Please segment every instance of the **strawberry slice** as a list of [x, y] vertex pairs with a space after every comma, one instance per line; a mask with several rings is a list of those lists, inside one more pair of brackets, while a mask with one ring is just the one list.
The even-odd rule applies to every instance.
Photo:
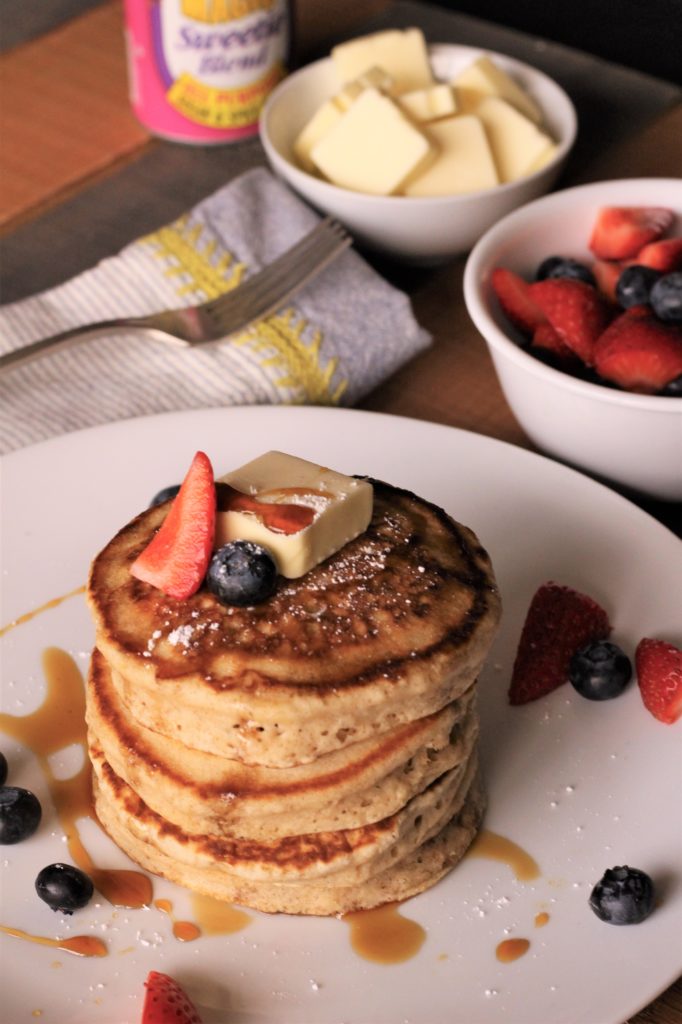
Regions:
[[655, 207], [605, 207], [599, 211], [595, 221], [588, 246], [597, 258], [610, 260], [631, 259], [647, 244], [661, 237], [673, 225], [674, 213], [670, 209]]
[[616, 286], [619, 278], [626, 264], [616, 261], [596, 260], [591, 265], [591, 269], [597, 283], [598, 290], [608, 299], [613, 302], [617, 302], [616, 295]]
[[547, 694], [568, 681], [570, 659], [577, 650], [589, 642], [608, 638], [611, 628], [607, 613], [590, 597], [569, 587], [550, 581], [540, 586], [533, 597], [524, 623], [512, 672], [512, 677], [508, 695], [510, 704], [519, 705], [532, 701]]
[[131, 574], [142, 581], [150, 584], [169, 596], [182, 600], [190, 596], [198, 590], [206, 573], [214, 542], [216, 501], [213, 469], [207, 456], [202, 452], [197, 452], [168, 513], [159, 530], [131, 566]]
[[543, 312], [530, 297], [528, 283], [516, 273], [505, 268], [496, 268], [491, 275], [491, 283], [503, 311], [510, 321], [530, 339], [535, 330], [546, 318]]
[[530, 346], [534, 349], [540, 349], [552, 355], [554, 363], [564, 369], [575, 368], [580, 365], [580, 361], [575, 354], [563, 341], [560, 335], [548, 321], [544, 321], [535, 328]]
[[635, 654], [635, 664], [641, 696], [645, 707], [659, 720], [667, 724], [672, 724], [682, 716], [682, 651], [671, 644], [660, 640], [645, 638], [638, 643]]
[[682, 270], [682, 237], [672, 239], [662, 239], [645, 245], [637, 254], [634, 260], [636, 264], [645, 266], [666, 273]]
[[647, 306], [634, 306], [614, 320], [597, 341], [594, 352], [594, 367], [601, 377], [618, 385], [625, 390], [646, 394], [656, 393], [682, 373], [682, 328], [678, 325], [665, 323], [657, 319]]
[[166, 974], [154, 971], [150, 971], [145, 982], [145, 997], [142, 1014], [141, 1024], [202, 1024], [201, 1018], [193, 1004], [180, 985], [172, 978]]
[[558, 278], [535, 282], [528, 286], [530, 298], [543, 312], [565, 345], [587, 365], [592, 365], [594, 345], [614, 315], [612, 307], [594, 287], [576, 279]]

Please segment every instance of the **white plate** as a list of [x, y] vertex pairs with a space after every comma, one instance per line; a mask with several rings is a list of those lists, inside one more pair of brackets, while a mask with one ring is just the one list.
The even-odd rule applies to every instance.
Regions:
[[[486, 826], [516, 841], [539, 861], [542, 876], [531, 883], [518, 882], [504, 863], [468, 858], [440, 885], [404, 905], [403, 914], [425, 926], [427, 939], [418, 955], [400, 965], [376, 966], [352, 952], [345, 922], [256, 914], [244, 932], [181, 944], [172, 938], [168, 919], [153, 909], [114, 912], [108, 904], [91, 905], [71, 919], [56, 917], [32, 892], [38, 869], [67, 855], [35, 759], [3, 736], [2, 743], [13, 768], [12, 783], [34, 787], [45, 803], [44, 822], [34, 839], [2, 850], [2, 923], [47, 936], [92, 930], [110, 943], [108, 959], [84, 960], [1, 935], [3, 1022], [25, 1022], [39, 1009], [46, 1024], [119, 1024], [139, 1021], [144, 977], [151, 968], [165, 971], [185, 982], [208, 1024], [566, 1024], [618, 1024], [654, 998], [681, 972], [679, 926], [681, 917], [679, 760], [681, 728], [659, 724], [644, 709], [634, 684], [620, 699], [600, 705], [583, 700], [566, 687], [524, 708], [510, 708], [505, 695], [519, 630], [533, 590], [549, 578], [586, 590], [610, 612], [615, 638], [631, 652], [644, 634], [681, 642], [682, 570], [679, 540], [617, 494], [550, 460], [480, 436], [419, 422], [347, 410], [252, 408], [173, 414], [115, 424], [69, 435], [10, 455], [4, 459], [2, 513], [4, 558], [2, 624], [83, 583], [91, 556], [163, 486], [181, 479], [195, 450], [204, 449], [221, 472], [275, 446], [348, 472], [368, 473], [411, 488], [473, 527], [493, 557], [505, 606], [503, 626], [481, 680], [484, 764], [491, 798]], [[48, 645], [68, 649], [85, 671], [93, 633], [81, 597], [73, 598], [8, 632], [2, 640], [3, 710], [20, 715], [39, 705], [42, 692], [40, 654]], [[586, 904], [592, 886], [606, 868], [625, 863], [645, 869], [658, 881], [661, 904], [644, 924], [622, 928], [601, 924]], [[530, 952], [509, 965], [495, 959], [496, 944], [510, 935], [531, 939]], [[188, 916], [186, 893], [161, 880], [154, 895], [171, 897], [179, 916]], [[110, 867], [127, 863], [108, 839], [96, 837]], [[534, 926], [535, 914], [548, 910], [550, 921], [541, 931]]]

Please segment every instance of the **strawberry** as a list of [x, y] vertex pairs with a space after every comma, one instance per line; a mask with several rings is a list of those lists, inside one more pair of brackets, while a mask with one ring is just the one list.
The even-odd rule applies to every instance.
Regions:
[[198, 590], [206, 573], [214, 542], [216, 501], [213, 469], [207, 456], [202, 452], [197, 452], [166, 518], [150, 542], [133, 563], [130, 570], [133, 576], [157, 588], [167, 595], [181, 600], [187, 598]]
[[502, 309], [510, 321], [528, 337], [532, 336], [536, 327], [547, 319], [545, 315], [529, 297], [529, 284], [513, 271], [503, 268], [497, 268], [492, 272], [491, 283]]
[[634, 306], [615, 319], [596, 342], [594, 353], [594, 367], [601, 377], [631, 391], [647, 394], [656, 393], [682, 373], [682, 330], [679, 325], [665, 323], [656, 318], [647, 306]]
[[645, 707], [659, 720], [667, 724], [673, 724], [682, 714], [682, 651], [671, 644], [660, 640], [645, 638], [638, 643], [635, 654], [635, 664], [641, 696]]
[[606, 298], [615, 303], [616, 301], [616, 286], [619, 278], [626, 265], [617, 261], [596, 260], [591, 265], [591, 269], [597, 283], [597, 288]]
[[638, 252], [634, 260], [635, 263], [666, 273], [682, 270], [682, 238], [656, 240], [646, 245]]
[[167, 975], [156, 971], [150, 971], [145, 982], [146, 991], [141, 1020], [141, 1024], [203, 1024], [196, 1009], [182, 988], [174, 979]]
[[540, 281], [528, 286], [530, 299], [541, 309], [565, 345], [569, 348], [587, 365], [591, 365], [595, 343], [612, 318], [612, 308], [594, 287], [576, 279], [559, 278]]
[[607, 613], [590, 597], [571, 588], [550, 581], [540, 586], [532, 599], [522, 631], [514, 664], [509, 692], [509, 702], [513, 705], [525, 704], [547, 694], [568, 680], [569, 663], [573, 654], [587, 643], [608, 638], [611, 628]]
[[629, 259], [636, 256], [643, 246], [661, 237], [673, 225], [674, 213], [669, 209], [654, 207], [605, 207], [599, 211], [595, 221], [588, 246], [598, 259], [614, 260]]
[[580, 362], [574, 353], [563, 341], [561, 337], [547, 320], [536, 327], [531, 342], [531, 348], [540, 349], [552, 354], [554, 363], [562, 368], [566, 369], [578, 367]]

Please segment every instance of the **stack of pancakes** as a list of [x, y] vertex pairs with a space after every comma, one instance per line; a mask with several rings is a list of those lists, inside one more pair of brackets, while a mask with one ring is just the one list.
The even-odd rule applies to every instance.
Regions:
[[310, 914], [339, 914], [407, 898], [433, 884], [461, 858], [480, 826], [485, 801], [477, 761], [476, 679], [499, 621], [499, 599], [489, 559], [472, 532], [429, 503], [404, 490], [374, 481], [374, 511], [368, 530], [298, 580], [281, 579], [272, 597], [248, 609], [225, 605], [204, 588], [181, 602], [134, 578], [128, 569], [167, 515], [169, 503], [146, 511], [121, 531], [93, 561], [87, 593], [96, 624], [96, 642], [87, 689], [87, 716], [97, 815], [114, 841], [142, 867], [207, 895], [265, 911]]

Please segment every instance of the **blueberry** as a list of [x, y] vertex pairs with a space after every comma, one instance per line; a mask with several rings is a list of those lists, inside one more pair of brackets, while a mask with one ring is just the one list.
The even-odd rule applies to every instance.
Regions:
[[38, 875], [35, 882], [35, 888], [38, 895], [51, 909], [67, 914], [86, 906], [92, 897], [94, 890], [93, 884], [89, 876], [77, 868], [69, 864], [56, 863], [43, 868]]
[[594, 887], [589, 899], [589, 905], [597, 916], [603, 921], [616, 925], [637, 924], [649, 916], [653, 910], [655, 894], [652, 880], [646, 873], [637, 869], [622, 866], [606, 870], [602, 878]]
[[589, 267], [575, 259], [558, 256], [552, 256], [545, 259], [539, 266], [536, 273], [536, 280], [540, 281], [549, 278], [571, 278], [579, 280], [596, 287], [596, 280]]
[[661, 272], [642, 265], [634, 264], [625, 268], [619, 276], [616, 287], [616, 298], [621, 307], [625, 309], [638, 305], [649, 304], [652, 287], [661, 278]]
[[679, 376], [668, 382], [661, 391], [660, 394], [665, 396], [682, 397], [682, 375]]
[[155, 494], [148, 506], [151, 508], [161, 504], [175, 497], [180, 489], [180, 484], [172, 485], [164, 488]]
[[272, 594], [276, 586], [277, 570], [274, 560], [266, 549], [252, 542], [237, 540], [228, 543], [215, 552], [210, 563], [206, 579], [207, 587], [222, 603], [243, 606], [255, 604], [263, 601]]
[[682, 323], [682, 271], [667, 274], [660, 277], [651, 290], [650, 299], [654, 312], [660, 320], [673, 323]]
[[4, 754], [0, 751], [0, 786], [4, 786], [7, 778], [8, 772], [8, 766], [6, 758]]
[[630, 658], [616, 645], [606, 641], [597, 641], [589, 644], [580, 649], [572, 656], [569, 667], [569, 680], [577, 692], [587, 699], [599, 701], [615, 698], [621, 694], [630, 680], [632, 673]]
[[36, 831], [41, 819], [42, 811], [40, 803], [33, 793], [25, 789], [17, 787], [3, 786], [0, 790], [0, 844], [7, 845], [18, 843], [32, 835]]

